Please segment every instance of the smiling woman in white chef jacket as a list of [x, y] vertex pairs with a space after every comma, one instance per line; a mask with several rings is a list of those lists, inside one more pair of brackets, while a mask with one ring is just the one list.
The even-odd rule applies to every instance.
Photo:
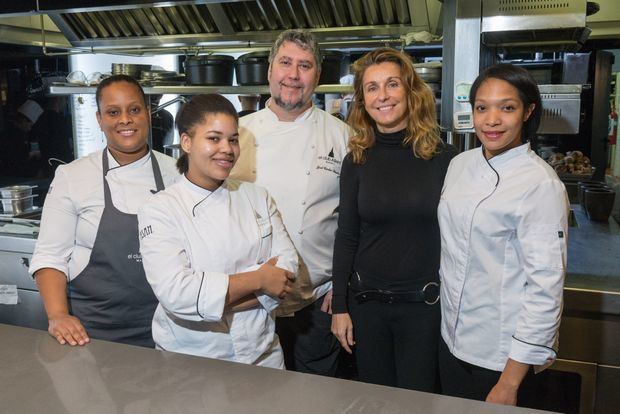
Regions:
[[35, 278], [44, 302], [49, 322], [48, 332], [61, 344], [84, 345], [94, 338], [150, 347], [154, 347], [151, 332], [151, 323], [157, 301], [146, 279], [139, 254], [138, 227], [136, 213], [139, 207], [156, 192], [171, 184], [179, 178], [173, 158], [151, 151], [147, 144], [150, 121], [149, 109], [141, 85], [134, 79], [125, 75], [114, 75], [103, 80], [96, 89], [97, 121], [106, 138], [106, 148], [58, 168], [44, 203], [40, 231], [29, 271]]
[[540, 96], [536, 83], [524, 69], [503, 64], [487, 68], [472, 85], [470, 97], [474, 118], [474, 129], [483, 146], [460, 154], [452, 160], [447, 173], [438, 210], [442, 244], [440, 269], [442, 322], [441, 326], [440, 367], [443, 393], [450, 395], [513, 405], [519, 400], [527, 404], [528, 395], [518, 392], [523, 381], [522, 390], [529, 387], [529, 378], [524, 379], [533, 366], [536, 372], [551, 364], [556, 357], [566, 259], [568, 201], [564, 186], [552, 168], [534, 153], [525, 139], [533, 138], [538, 127], [542, 110]]
[[170, 351], [284, 369], [281, 347], [276, 334], [273, 311], [291, 289], [297, 267], [297, 254], [272, 200], [264, 189], [252, 184], [226, 179], [239, 156], [237, 112], [228, 100], [217, 94], [197, 95], [180, 109], [176, 119], [183, 153], [177, 165], [184, 178], [156, 196], [139, 211], [140, 247], [147, 279], [160, 302], [153, 319], [153, 337], [158, 347]]

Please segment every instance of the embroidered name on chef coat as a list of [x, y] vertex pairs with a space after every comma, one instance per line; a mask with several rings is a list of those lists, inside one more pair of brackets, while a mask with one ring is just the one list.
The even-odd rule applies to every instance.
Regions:
[[341, 167], [341, 161], [335, 158], [333, 148], [329, 152], [326, 156], [319, 156], [316, 169], [321, 170], [329, 171], [339, 176]]
[[143, 239], [147, 236], [153, 233], [153, 231], [151, 225], [148, 225], [138, 232], [141, 239]]

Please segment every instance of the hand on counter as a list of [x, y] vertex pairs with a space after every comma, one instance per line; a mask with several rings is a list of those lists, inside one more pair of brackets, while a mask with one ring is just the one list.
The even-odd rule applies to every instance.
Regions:
[[344, 350], [350, 354], [352, 354], [352, 350], [351, 348], [355, 343], [353, 335], [353, 330], [352, 321], [348, 313], [344, 313], [340, 314], [332, 314], [332, 324], [331, 331], [336, 337], [339, 341]]
[[519, 388], [530, 367], [529, 365], [516, 361], [512, 359], [508, 359], [505, 367], [496, 385], [490, 391], [486, 398], [486, 402], [499, 404], [516, 406], [517, 402], [517, 396]]
[[81, 345], [85, 345], [91, 341], [87, 334], [85, 329], [78, 318], [67, 314], [49, 318], [49, 324], [48, 331], [59, 343], [63, 345], [67, 343], [72, 346]]

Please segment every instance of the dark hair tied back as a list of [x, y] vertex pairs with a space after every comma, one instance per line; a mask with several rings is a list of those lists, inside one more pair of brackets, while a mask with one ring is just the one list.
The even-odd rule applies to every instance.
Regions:
[[[238, 123], [238, 115], [236, 110], [230, 101], [221, 95], [217, 94], [203, 94], [196, 95], [189, 101], [183, 105], [177, 113], [175, 120], [175, 124], [178, 131], [179, 135], [186, 134], [192, 137], [196, 126], [204, 122], [206, 116], [213, 114], [224, 114], [233, 117]], [[185, 174], [189, 168], [188, 154], [183, 152], [177, 161], [177, 168], [181, 174]]]
[[115, 83], [124, 82], [135, 86], [138, 90], [143, 101], [145, 107], [149, 107], [146, 97], [145, 93], [142, 87], [138, 81], [134, 78], [130, 76], [122, 74], [116, 74], [108, 77], [102, 80], [98, 85], [96, 89], [96, 101], [98, 113], [100, 110], [100, 102], [102, 94], [103, 89]]
[[473, 108], [475, 105], [476, 95], [478, 90], [483, 82], [490, 78], [502, 80], [510, 84], [517, 90], [525, 110], [527, 111], [531, 104], [535, 106], [527, 121], [523, 123], [521, 138], [522, 142], [534, 139], [539, 126], [542, 113], [542, 104], [539, 90], [536, 82], [529, 72], [523, 68], [508, 64], [498, 64], [485, 68], [471, 86], [469, 101]]

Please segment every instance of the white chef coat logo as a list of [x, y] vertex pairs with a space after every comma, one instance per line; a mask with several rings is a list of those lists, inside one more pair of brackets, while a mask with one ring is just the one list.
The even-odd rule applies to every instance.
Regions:
[[340, 173], [341, 161], [335, 158], [333, 147], [326, 156], [319, 156], [316, 169], [321, 170], [329, 171], [339, 176]]

